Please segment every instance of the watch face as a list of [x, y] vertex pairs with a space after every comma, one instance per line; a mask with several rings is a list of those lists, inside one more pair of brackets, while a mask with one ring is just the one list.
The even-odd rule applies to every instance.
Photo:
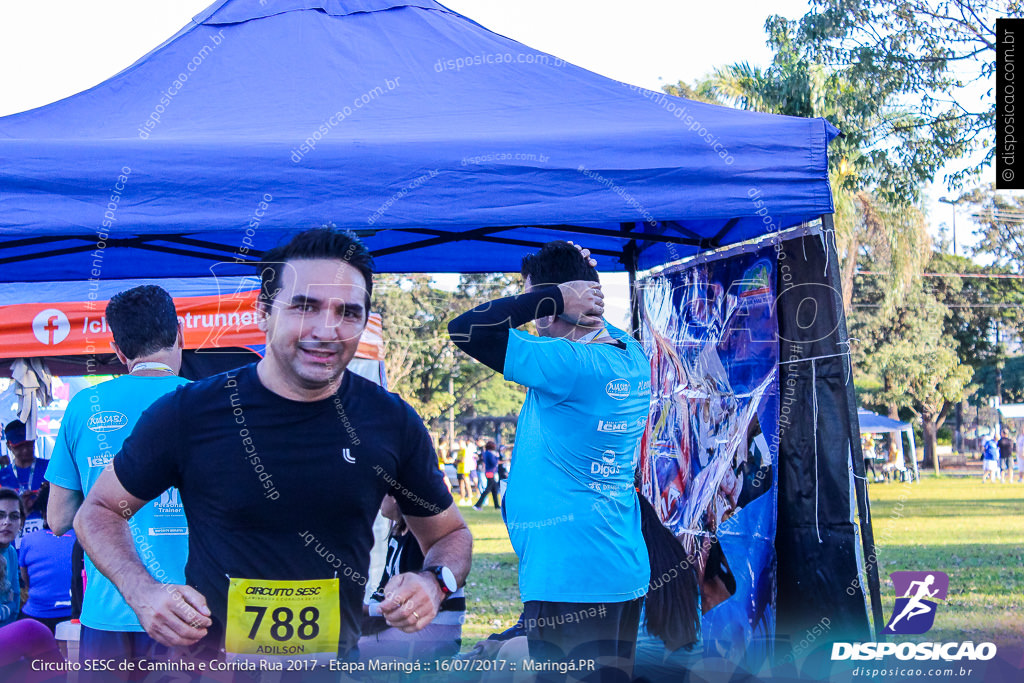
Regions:
[[439, 574], [441, 579], [445, 587], [449, 593], [455, 592], [458, 588], [456, 580], [452, 571], [447, 566], [441, 566]]

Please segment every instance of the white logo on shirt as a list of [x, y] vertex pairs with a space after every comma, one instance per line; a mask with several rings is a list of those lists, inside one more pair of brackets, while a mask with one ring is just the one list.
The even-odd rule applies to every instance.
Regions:
[[350, 449], [345, 447], [342, 451], [343, 458], [347, 463], [353, 464], [356, 462], [355, 457], [350, 454]]
[[627, 421], [610, 421], [600, 420], [596, 431], [606, 433], [624, 433], [628, 430], [628, 425]]
[[118, 411], [103, 411], [92, 414], [87, 420], [87, 428], [95, 432], [109, 432], [118, 430], [128, 425], [128, 419], [126, 415]]
[[628, 398], [630, 390], [630, 384], [628, 380], [620, 378], [610, 381], [606, 386], [606, 394], [610, 397], [616, 400], [623, 400]]

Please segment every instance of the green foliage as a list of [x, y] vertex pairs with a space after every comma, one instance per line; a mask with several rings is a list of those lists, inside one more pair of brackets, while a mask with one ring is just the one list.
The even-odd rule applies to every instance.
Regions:
[[511, 276], [500, 274], [464, 274], [455, 292], [433, 286], [429, 275], [379, 275], [374, 288], [374, 309], [382, 314], [385, 349], [385, 365], [390, 388], [410, 403], [430, 426], [439, 429], [445, 424], [450, 409], [454, 407], [455, 417], [483, 415], [507, 415], [517, 413], [525, 394], [523, 389], [502, 379], [497, 373], [465, 355], [452, 344], [447, 333], [447, 323], [455, 316], [481, 303], [513, 293], [516, 286]]
[[947, 402], [961, 401], [973, 373], [972, 368], [959, 360], [957, 342], [942, 328], [950, 310], [932, 294], [920, 287], [908, 293], [901, 305], [883, 308], [877, 303], [886, 297], [874, 282], [866, 281], [862, 293], [865, 300], [851, 324], [851, 334], [861, 340], [857, 346], [862, 368], [876, 375], [883, 387], [866, 398], [882, 404], [909, 408], [917, 415], [936, 419]]
[[996, 265], [1005, 267], [1003, 272], [1024, 273], [1024, 198], [1016, 194], [995, 191], [991, 185], [985, 185], [957, 199], [955, 203], [967, 206], [972, 213], [972, 219], [976, 226], [974, 233], [978, 239], [975, 249], [976, 254], [991, 257]]
[[863, 392], [861, 401], [908, 409], [923, 421], [925, 461], [936, 465], [936, 435], [953, 406], [970, 393], [973, 368], [960, 360], [958, 342], [946, 329], [951, 310], [922, 286], [920, 277], [916, 287], [907, 292], [898, 304], [885, 304], [891, 297], [881, 278], [862, 276], [862, 286], [858, 288], [858, 309], [851, 319], [851, 336], [861, 340], [853, 349], [858, 370], [874, 375], [881, 387]]
[[795, 42], [786, 36], [777, 35], [777, 53], [771, 67], [764, 71], [745, 63], [720, 67], [692, 89], [704, 98], [745, 109], [792, 116], [828, 118], [845, 133], [831, 143], [829, 176], [835, 202], [836, 247], [842, 263], [841, 281], [844, 304], [849, 307], [857, 261], [862, 250], [874, 251], [874, 261], [890, 274], [889, 286], [895, 296], [888, 301], [898, 302], [927, 257], [929, 241], [923, 216], [911, 201], [917, 192], [907, 192], [906, 186], [917, 186], [924, 179], [915, 171], [908, 171], [895, 192], [888, 186], [880, 186], [870, 170], [876, 167], [878, 150], [871, 148], [872, 140], [857, 132], [877, 128], [883, 117], [897, 114], [896, 109], [874, 99], [874, 91], [851, 81], [843, 71], [810, 62]]
[[1002, 403], [1024, 402], [1024, 357], [1016, 356], [979, 368], [974, 379], [979, 388], [978, 392], [981, 397], [992, 397], [996, 396], [997, 376], [997, 371], [1001, 369], [1002, 379]]
[[976, 150], [989, 148], [982, 164], [958, 170], [946, 179], [950, 186], [959, 187], [967, 175], [975, 174], [992, 160], [995, 113], [993, 98], [978, 98], [995, 71], [995, 18], [1022, 16], [1022, 5], [1016, 0], [811, 0], [811, 11], [797, 22], [774, 15], [765, 23], [773, 46], [785, 62], [821, 64], [830, 68], [835, 78], [837, 105], [843, 117], [835, 121], [853, 146], [866, 152], [858, 162], [858, 173], [890, 202], [916, 199], [921, 184], [931, 180], [946, 162], [964, 158]]
[[926, 282], [935, 296], [949, 308], [943, 323], [944, 334], [956, 341], [958, 356], [966, 363], [976, 368], [991, 365], [998, 361], [1003, 352], [996, 342], [998, 327], [1005, 338], [1007, 331], [1024, 331], [1024, 281], [1017, 279], [990, 277], [1008, 273], [1006, 268], [980, 266], [967, 258], [944, 253], [935, 253], [927, 268], [933, 274], [955, 273], [964, 274], [968, 277], [929, 277]]

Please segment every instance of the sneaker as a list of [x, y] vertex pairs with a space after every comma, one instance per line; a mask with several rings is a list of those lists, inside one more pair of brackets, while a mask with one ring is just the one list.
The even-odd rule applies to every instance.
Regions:
[[482, 511], [482, 507], [474, 505], [473, 508], [474, 510], [478, 511]]

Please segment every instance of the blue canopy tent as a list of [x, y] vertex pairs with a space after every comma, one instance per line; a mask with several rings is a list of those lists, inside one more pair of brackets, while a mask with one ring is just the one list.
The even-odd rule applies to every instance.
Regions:
[[[517, 271], [523, 250], [567, 234], [585, 233], [603, 271], [644, 268], [818, 218], [833, 211], [826, 166], [826, 144], [838, 132], [825, 121], [737, 111], [628, 87], [502, 37], [430, 0], [228, 1], [216, 3], [168, 41], [111, 79], [63, 101], [0, 119], [0, 239], [0, 261], [7, 281], [88, 279], [99, 232], [107, 235], [102, 278], [208, 275], [210, 261], [250, 260], [291, 230], [325, 221], [362, 231], [383, 272]], [[263, 216], [253, 216], [265, 193], [273, 198]], [[251, 269], [238, 264], [221, 274], [251, 274]], [[243, 246], [244, 230], [258, 225]]]
[[[373, 251], [379, 272], [517, 272], [522, 255], [555, 238], [585, 240], [602, 270], [636, 272], [768, 234], [786, 237], [785, 229], [817, 224], [825, 267], [815, 277], [831, 288], [838, 280], [834, 243], [828, 239], [833, 207], [827, 172], [827, 143], [839, 132], [826, 121], [745, 112], [676, 98], [610, 80], [503, 37], [431, 0], [220, 0], [135, 64], [87, 91], [37, 109], [0, 118], [0, 281], [17, 283], [145, 278], [251, 275], [261, 253], [296, 231], [327, 222], [357, 231]], [[834, 389], [842, 418], [815, 437], [827, 442], [831, 432], [850, 442], [836, 475], [846, 477], [847, 456], [862, 468], [852, 437], [858, 428], [852, 384]], [[874, 556], [865, 488], [856, 487], [865, 555]], [[866, 567], [875, 624], [882, 623], [876, 569]], [[833, 347], [847, 342], [841, 305], [823, 298], [837, 322]], [[820, 595], [843, 592], [834, 586], [820, 586]]]

